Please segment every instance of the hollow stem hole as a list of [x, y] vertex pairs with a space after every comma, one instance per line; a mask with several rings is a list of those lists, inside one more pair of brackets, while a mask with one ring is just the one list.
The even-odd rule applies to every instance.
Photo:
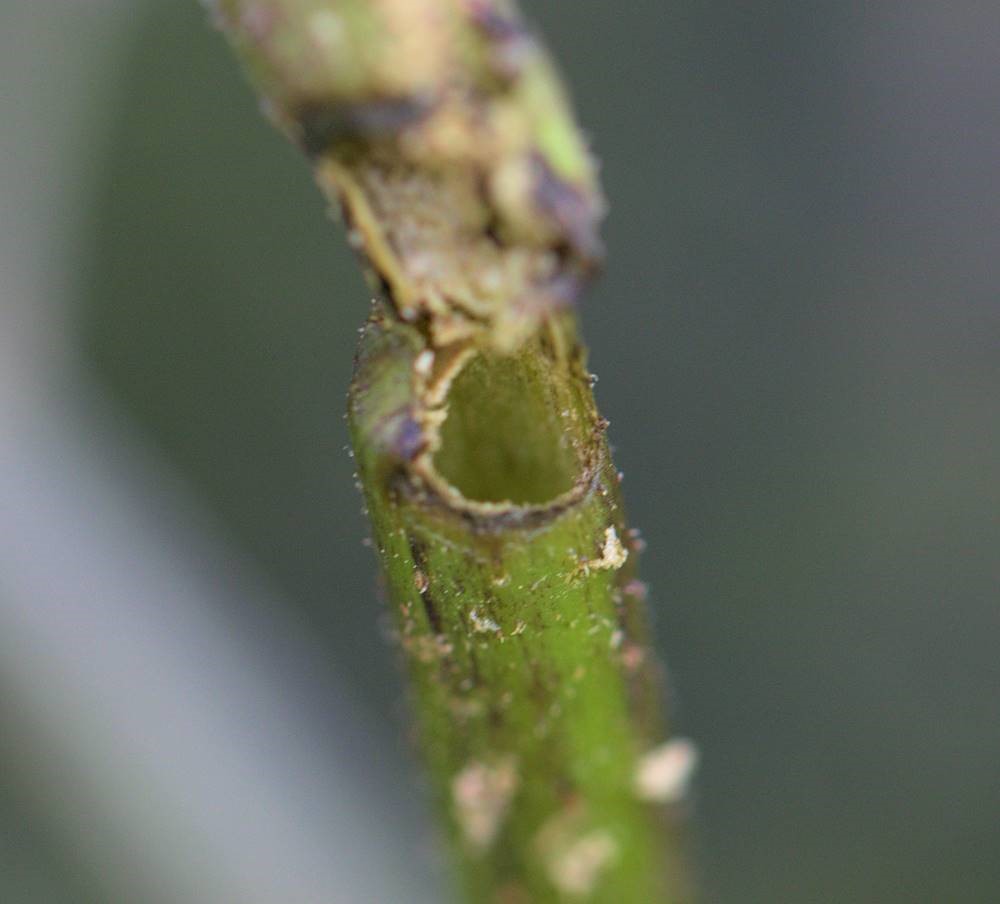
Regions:
[[437, 473], [469, 500], [481, 502], [508, 502], [520, 505], [545, 504], [572, 488], [578, 469], [578, 459], [566, 421], [566, 398], [557, 385], [559, 375], [545, 358], [530, 349], [510, 356], [480, 354], [470, 360], [455, 378], [447, 395], [447, 416], [441, 428], [441, 444], [433, 460]]

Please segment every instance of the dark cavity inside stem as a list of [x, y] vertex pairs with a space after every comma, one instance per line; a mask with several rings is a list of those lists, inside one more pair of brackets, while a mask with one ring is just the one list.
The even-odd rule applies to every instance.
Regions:
[[557, 374], [549, 360], [529, 351], [506, 356], [482, 353], [471, 359], [454, 379], [447, 396], [447, 416], [441, 428], [441, 445], [433, 460], [437, 473], [469, 501], [533, 505], [546, 504], [572, 488], [580, 468], [577, 451], [573, 447], [566, 397], [556, 387]]

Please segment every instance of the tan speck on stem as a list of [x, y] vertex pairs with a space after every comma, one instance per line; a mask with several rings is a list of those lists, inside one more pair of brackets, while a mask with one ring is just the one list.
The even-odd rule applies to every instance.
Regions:
[[606, 528], [600, 557], [588, 560], [582, 563], [579, 570], [585, 574], [591, 571], [610, 570], [618, 570], [624, 565], [628, 557], [628, 551], [622, 543], [617, 533], [616, 529], [613, 525]]
[[452, 798], [456, 819], [466, 842], [474, 849], [482, 851], [489, 847], [495, 838], [506, 815], [512, 798], [518, 786], [518, 778], [514, 757], [508, 755], [491, 764], [476, 762], [471, 763], [455, 776], [452, 783]]
[[604, 868], [611, 862], [618, 852], [618, 846], [612, 837], [605, 831], [597, 830], [582, 837], [568, 847], [551, 857], [548, 864], [548, 873], [554, 885], [561, 891], [572, 896], [582, 897], [590, 894]]
[[639, 759], [635, 776], [634, 786], [637, 796], [644, 800], [657, 803], [671, 803], [682, 799], [686, 793], [692, 775], [697, 764], [698, 752], [693, 742], [685, 738], [677, 738], [666, 742], [649, 751]]
[[500, 633], [501, 629], [500, 625], [493, 619], [480, 613], [478, 609], [473, 609], [469, 615], [469, 619], [475, 632], [480, 633]]

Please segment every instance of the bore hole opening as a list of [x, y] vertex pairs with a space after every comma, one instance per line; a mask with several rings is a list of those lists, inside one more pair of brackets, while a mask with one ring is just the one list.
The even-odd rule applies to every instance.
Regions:
[[554, 370], [537, 354], [524, 353], [507, 356], [479, 354], [470, 360], [454, 379], [447, 396], [447, 416], [441, 428], [439, 448], [433, 461], [438, 474], [469, 501], [534, 505], [548, 503], [572, 488], [580, 466], [570, 433], [565, 395], [559, 392]]

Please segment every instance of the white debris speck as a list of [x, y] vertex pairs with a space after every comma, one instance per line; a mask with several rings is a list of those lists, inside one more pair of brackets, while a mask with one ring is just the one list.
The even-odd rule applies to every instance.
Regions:
[[400, 640], [404, 648], [419, 661], [423, 663], [431, 663], [449, 656], [453, 651], [453, 646], [443, 635], [431, 636], [424, 635], [418, 636], [412, 636], [406, 632], [412, 630], [412, 620], [407, 625]]
[[452, 781], [452, 797], [455, 816], [466, 842], [480, 851], [485, 850], [496, 837], [518, 785], [515, 758], [507, 755], [491, 764], [472, 762], [459, 772]]
[[606, 831], [596, 830], [585, 835], [564, 849], [548, 859], [547, 868], [550, 880], [560, 891], [573, 896], [586, 896], [592, 891], [601, 873], [618, 853], [618, 846], [614, 840]]
[[313, 13], [310, 17], [308, 25], [310, 33], [316, 45], [325, 50], [332, 50], [339, 49], [344, 39], [344, 26], [339, 16], [330, 9], [323, 9]]
[[645, 650], [637, 644], [629, 643], [624, 646], [621, 652], [622, 663], [627, 671], [633, 672], [642, 666], [646, 658]]
[[641, 601], [645, 601], [648, 597], [648, 586], [643, 582], [634, 578], [628, 582], [622, 589], [625, 594]]
[[435, 355], [433, 351], [429, 349], [425, 349], [418, 354], [414, 360], [413, 365], [414, 372], [418, 375], [425, 378], [430, 375], [434, 363]]
[[628, 557], [628, 553], [621, 542], [615, 529], [613, 525], [605, 530], [605, 540], [602, 552], [602, 557], [603, 567], [613, 569], [618, 569], [624, 564]]
[[585, 574], [592, 570], [617, 570], [624, 565], [628, 557], [628, 551], [623, 545], [614, 526], [610, 526], [605, 531], [603, 544], [600, 557], [583, 561], [578, 569]]
[[624, 632], [620, 629], [614, 629], [611, 633], [609, 642], [612, 650], [616, 650], [620, 648], [624, 639]]
[[473, 628], [476, 632], [483, 633], [499, 633], [501, 630], [500, 625], [495, 621], [487, 616], [482, 615], [477, 608], [470, 611], [469, 618]]
[[656, 803], [669, 803], [678, 801], [685, 795], [698, 760], [697, 748], [690, 739], [678, 738], [666, 742], [649, 751], [639, 759], [634, 779], [634, 791], [639, 798]]

